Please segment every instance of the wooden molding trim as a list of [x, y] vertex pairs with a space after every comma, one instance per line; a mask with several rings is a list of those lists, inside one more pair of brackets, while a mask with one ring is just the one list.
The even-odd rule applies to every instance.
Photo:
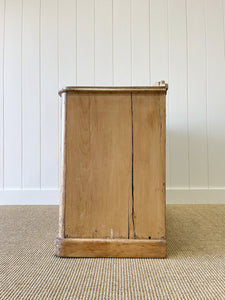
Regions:
[[63, 94], [62, 103], [62, 117], [61, 138], [61, 149], [60, 153], [61, 157], [60, 166], [60, 176], [59, 197], [59, 236], [60, 238], [64, 238], [65, 234], [65, 199], [66, 183], [65, 179], [66, 165], [66, 121], [67, 117], [66, 102], [66, 94]]
[[99, 257], [130, 258], [166, 258], [166, 240], [142, 240], [138, 239], [134, 240], [130, 239], [84, 239], [66, 238], [62, 239], [57, 237], [55, 241], [56, 250], [55, 255], [61, 257]]
[[166, 93], [168, 89], [168, 84], [160, 82], [153, 86], [142, 87], [137, 86], [133, 87], [102, 87], [95, 87], [85, 86], [81, 87], [77, 86], [77, 87], [68, 86], [61, 89], [58, 93], [61, 96], [63, 93], [68, 92], [115, 92], [161, 92], [159, 91]]

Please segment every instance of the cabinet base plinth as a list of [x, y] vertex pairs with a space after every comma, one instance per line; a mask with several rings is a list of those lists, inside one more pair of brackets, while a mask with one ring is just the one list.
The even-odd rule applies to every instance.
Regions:
[[97, 257], [126, 258], [166, 258], [166, 240], [158, 240], [128, 239], [90, 239], [68, 238], [56, 238], [55, 242], [56, 250], [55, 255], [61, 257]]

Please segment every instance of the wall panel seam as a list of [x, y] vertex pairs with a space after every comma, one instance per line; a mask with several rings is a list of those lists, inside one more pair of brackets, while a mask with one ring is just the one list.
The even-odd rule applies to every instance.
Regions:
[[23, 143], [23, 8], [23, 0], [21, 0], [21, 71], [20, 77], [21, 75], [21, 96], [20, 94], [21, 100], [21, 189], [23, 189], [23, 184], [24, 186], [23, 179], [23, 154], [24, 150]]
[[132, 24], [133, 16], [133, 0], [130, 0], [130, 42], [131, 64], [131, 87], [133, 83], [133, 28]]
[[112, 2], [112, 7], [111, 5], [112, 11], [112, 86], [114, 86], [114, 8], [113, 1], [115, 0], [111, 0]]
[[41, 73], [42, 69], [41, 64], [42, 60], [41, 56], [42, 52], [42, 45], [41, 40], [42, 36], [41, 32], [42, 24], [42, 12], [41, 14], [42, 6], [42, 0], [38, 0], [40, 1], [39, 12], [39, 109], [40, 129], [40, 180], [40, 191], [42, 188], [42, 149], [42, 121], [42, 115], [41, 111], [42, 107], [42, 90], [41, 77], [42, 79]]
[[5, 181], [4, 177], [5, 171], [5, 164], [4, 160], [5, 156], [5, 120], [4, 116], [5, 108], [5, 87], [5, 82], [4, 78], [5, 74], [5, 25], [6, 7], [6, 0], [4, 0], [4, 10], [3, 15], [4, 13], [3, 28], [3, 63], [2, 61], [3, 66], [2, 70], [3, 76], [3, 80], [2, 84], [3, 88], [3, 96], [2, 103], [3, 125], [2, 131], [3, 129], [3, 138], [2, 143], [3, 141], [2, 157], [3, 161], [2, 176], [2, 186], [4, 191], [5, 185]]
[[222, 1], [222, 11], [223, 25], [223, 36], [224, 50], [224, 59], [225, 57], [225, 22], [224, 17], [225, 19], [224, 14], [224, 8], [225, 10], [224, 4], [224, 0], [220, 0]]
[[187, 140], [188, 148], [187, 146], [188, 171], [188, 186], [190, 189], [190, 137], [189, 130], [190, 132], [189, 123], [189, 51], [188, 44], [189, 46], [188, 33], [188, 15], [187, 0], [185, 0], [185, 17], [186, 35], [186, 74], [187, 92], [187, 98], [186, 102], [187, 108], [186, 114], [187, 112]]
[[77, 6], [78, 8], [77, 3], [78, 0], [76, 0], [75, 7], [76, 5], [75, 19], [76, 17], [76, 26], [75, 33], [76, 37], [75, 40], [76, 46], [75, 44], [76, 52], [75, 57], [76, 69], [75, 74], [76, 72], [76, 86], [78, 81], [77, 78], [77, 37], [78, 29], [77, 14]]
[[209, 140], [208, 135], [208, 66], [207, 59], [208, 55], [207, 46], [207, 24], [206, 5], [207, 7], [206, 1], [203, 1], [204, 8], [203, 6], [204, 12], [204, 24], [205, 42], [205, 81], [205, 94], [206, 99], [205, 102], [205, 110], [206, 116], [205, 120], [206, 132], [206, 139], [207, 165], [207, 186], [209, 189], [209, 155], [208, 144]]
[[151, 0], [149, 0], [149, 85], [151, 85]]
[[[59, 85], [60, 79], [60, 70], [59, 45], [59, 1], [61, 0], [57, 0], [57, 74], [57, 82], [58, 90], [60, 89]], [[60, 153], [60, 126], [59, 128], [60, 116], [59, 112], [60, 104], [60, 97], [57, 92], [58, 103], [57, 110], [57, 118], [58, 122], [57, 122], [58, 140], [58, 153]], [[58, 181], [57, 186], [59, 186], [59, 179], [60, 177], [59, 172], [59, 168], [60, 154], [58, 157]]]
[[96, 24], [95, 20], [96, 14], [96, 5], [95, 0], [93, 0], [93, 77], [94, 87], [96, 84], [96, 75], [95, 64], [96, 64], [95, 60], [96, 48], [95, 50], [96, 45], [95, 41], [96, 31]]
[[[169, 131], [170, 127], [170, 120], [169, 115], [170, 109], [169, 92], [167, 95], [167, 106], [168, 110], [166, 113], [166, 117], [168, 126], [165, 127], [167, 127], [166, 129], [168, 133], [167, 140], [168, 138], [167, 147], [168, 145], [169, 159], [169, 163], [170, 167], [169, 172], [169, 185], [171, 182], [171, 159], [170, 152], [171, 154], [170, 145], [170, 135]], [[168, 54], [167, 58], [168, 62], [168, 85], [170, 81], [170, 79], [169, 81], [170, 75], [170, 55], [170, 43], [169, 26], [169, 0], [165, 0], [167, 1], [167, 48]]]

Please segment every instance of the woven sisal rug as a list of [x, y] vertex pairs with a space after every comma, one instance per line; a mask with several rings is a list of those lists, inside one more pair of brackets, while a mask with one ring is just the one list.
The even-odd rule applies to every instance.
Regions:
[[167, 205], [167, 227], [168, 257], [164, 259], [75, 259], [55, 258], [54, 253], [54, 239], [57, 235], [58, 225], [58, 206], [0, 206], [0, 236], [1, 240], [0, 247], [0, 299], [12, 300], [17, 299], [135, 299], [225, 299], [225, 205]]

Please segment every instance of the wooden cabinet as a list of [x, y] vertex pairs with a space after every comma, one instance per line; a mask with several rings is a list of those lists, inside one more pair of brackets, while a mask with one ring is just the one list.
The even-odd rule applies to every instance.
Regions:
[[59, 92], [62, 97], [62, 128], [61, 161], [60, 204], [59, 229], [59, 236], [56, 240], [56, 255], [64, 257], [166, 257], [165, 220], [165, 102], [167, 85], [159, 82], [156, 86], [148, 87], [67, 87]]

